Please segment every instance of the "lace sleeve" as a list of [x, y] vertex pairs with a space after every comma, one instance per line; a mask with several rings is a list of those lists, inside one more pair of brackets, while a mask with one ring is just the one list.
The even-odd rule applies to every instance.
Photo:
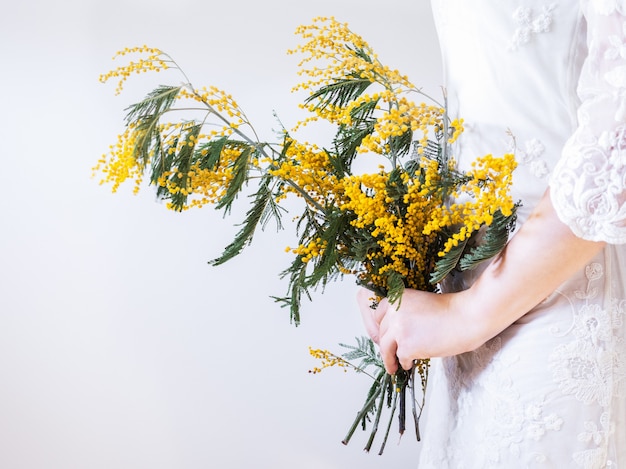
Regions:
[[559, 216], [572, 230], [576, 235], [586, 239], [617, 244], [626, 242], [626, 0], [583, 0], [583, 9], [587, 23], [588, 55], [582, 69], [578, 85], [578, 92], [581, 102], [578, 112], [578, 127], [565, 145], [560, 159], [550, 180], [552, 201]]

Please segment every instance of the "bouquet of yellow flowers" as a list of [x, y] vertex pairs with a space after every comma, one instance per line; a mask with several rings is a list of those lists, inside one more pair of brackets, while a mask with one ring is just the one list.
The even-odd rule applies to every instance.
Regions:
[[[272, 220], [282, 229], [285, 197], [301, 199], [303, 211], [294, 219], [299, 246], [287, 248], [294, 260], [282, 273], [288, 280], [287, 294], [275, 300], [289, 309], [292, 322], [299, 324], [301, 299], [312, 290], [350, 274], [358, 283], [372, 290], [373, 303], [385, 296], [393, 303], [401, 301], [404, 287], [437, 292], [439, 282], [454, 270], [468, 270], [497, 254], [506, 242], [514, 221], [516, 206], [509, 193], [515, 162], [512, 155], [478, 157], [470, 171], [458, 171], [450, 147], [463, 132], [463, 121], [448, 118], [444, 93], [443, 104], [428, 96], [397, 71], [384, 66], [368, 44], [344, 24], [332, 18], [319, 18], [296, 31], [305, 42], [290, 52], [303, 55], [299, 68], [304, 81], [293, 89], [309, 91], [302, 106], [309, 114], [291, 130], [283, 129], [277, 142], [262, 142], [239, 104], [227, 93], [214, 87], [195, 88], [170, 56], [160, 50], [144, 46], [118, 51], [118, 56], [137, 54], [140, 58], [99, 77], [102, 82], [118, 79], [117, 93], [132, 73], [173, 69], [183, 74], [184, 84], [176, 86], [161, 85], [128, 109], [125, 130], [94, 168], [115, 191], [124, 180], [134, 180], [136, 191], [146, 176], [169, 208], [178, 211], [210, 204], [228, 214], [236, 198], [244, 192], [252, 199], [239, 233], [212, 264], [219, 265], [239, 254], [251, 241], [257, 229]], [[365, 426], [373, 414], [374, 426], [366, 450], [371, 446], [385, 402], [394, 410], [399, 395], [401, 433], [404, 429], [405, 396], [408, 389], [415, 405], [416, 373], [422, 388], [426, 385], [428, 361], [417, 361], [413, 370], [387, 376], [371, 342], [362, 339], [343, 357], [313, 350], [325, 365], [339, 364], [363, 371], [370, 365], [377, 367], [365, 404], [344, 442], [348, 441], [359, 422]], [[336, 130], [331, 143], [325, 146], [297, 139], [300, 127], [313, 125], [319, 120], [332, 124]], [[355, 161], [375, 161], [378, 166], [375, 172], [357, 172]], [[361, 359], [361, 365], [350, 365], [352, 359]], [[425, 102], [413, 102], [415, 96]]]

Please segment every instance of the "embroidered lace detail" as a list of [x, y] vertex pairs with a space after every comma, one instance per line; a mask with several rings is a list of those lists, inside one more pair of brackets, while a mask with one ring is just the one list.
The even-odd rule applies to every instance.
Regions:
[[535, 138], [525, 142], [523, 150], [519, 149], [515, 151], [518, 160], [520, 164], [527, 165], [532, 175], [540, 179], [544, 179], [549, 173], [549, 169], [547, 164], [543, 157], [545, 151], [545, 147], [542, 142]]
[[557, 7], [555, 3], [543, 6], [540, 12], [535, 14], [532, 8], [528, 7], [520, 6], [515, 10], [512, 16], [517, 25], [510, 43], [510, 50], [518, 50], [520, 47], [529, 43], [535, 34], [545, 33], [549, 31], [553, 21], [552, 12]]
[[552, 199], [559, 216], [577, 235], [590, 240], [600, 240], [614, 244], [626, 242], [626, 162], [626, 59], [626, 18], [622, 12], [626, 7], [624, 3], [613, 0], [590, 0], [585, 16], [588, 26], [589, 54], [581, 73], [578, 85], [578, 90], [582, 103], [578, 111], [579, 126], [565, 146], [550, 182]]
[[562, 158], [558, 164], [551, 182], [553, 201], [561, 217], [578, 236], [593, 240], [604, 240], [611, 243], [626, 243], [626, 227], [624, 223], [626, 216], [626, 125], [620, 125], [613, 129], [601, 131], [597, 137], [590, 135], [591, 131], [582, 131], [575, 135], [564, 149]]
[[[500, 468], [503, 460], [518, 459], [523, 455], [526, 447], [525, 442], [529, 440], [538, 442], [551, 432], [560, 431], [564, 423], [563, 418], [554, 412], [547, 412], [545, 396], [529, 399], [516, 385], [516, 376], [510, 372], [519, 360], [521, 356], [502, 353], [502, 341], [500, 337], [496, 337], [478, 349], [462, 356], [446, 359], [446, 375], [461, 378], [451, 382], [451, 396], [458, 407], [456, 411], [456, 421], [459, 426], [467, 425], [480, 434], [481, 444], [471, 448], [479, 465], [469, 467]], [[531, 456], [535, 462], [544, 462], [548, 460], [545, 454], [536, 452]], [[487, 407], [478, 413], [484, 417], [479, 420], [465, 421], [476, 416], [476, 406]], [[450, 460], [449, 468], [465, 467], [462, 461]], [[474, 399], [478, 393], [483, 397]]]
[[614, 398], [622, 394], [623, 383], [626, 378], [626, 368], [623, 353], [623, 340], [621, 336], [623, 328], [623, 318], [626, 312], [623, 303], [616, 300], [612, 301], [608, 310], [596, 301], [602, 298], [601, 292], [594, 284], [603, 280], [604, 272], [603, 266], [598, 263], [592, 263], [584, 269], [588, 284], [584, 290], [576, 290], [573, 295], [583, 303], [574, 314], [570, 333], [572, 340], [556, 347], [550, 358], [550, 362], [555, 381], [564, 394], [573, 396], [585, 405], [597, 404], [603, 410], [597, 422], [589, 420], [584, 422], [583, 431], [579, 433], [578, 440], [588, 448], [574, 453], [573, 458], [578, 466], [587, 469], [604, 467], [608, 453], [609, 436], [614, 431], [608, 411]]
[[587, 444], [591, 444], [596, 446], [596, 448], [578, 452], [573, 454], [573, 458], [577, 465], [585, 469], [591, 469], [610, 466], [611, 464], [607, 461], [608, 449], [607, 451], [608, 441], [608, 437], [612, 434], [614, 429], [609, 418], [609, 414], [606, 412], [600, 416], [600, 427], [593, 422], [587, 421], [584, 425], [584, 431], [578, 435], [578, 441]]
[[622, 25], [622, 30], [621, 34], [614, 34], [608, 36], [608, 41], [610, 45], [607, 49], [604, 54], [605, 59], [610, 60], [615, 60], [619, 58], [626, 59], [626, 43], [625, 39], [626, 33], [626, 21]]

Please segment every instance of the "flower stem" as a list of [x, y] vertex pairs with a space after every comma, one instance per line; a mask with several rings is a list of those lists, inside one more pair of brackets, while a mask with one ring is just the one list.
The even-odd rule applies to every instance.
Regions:
[[398, 392], [393, 392], [393, 400], [388, 424], [385, 433], [384, 438], [382, 443], [378, 454], [381, 455], [383, 454], [387, 441], [395, 412], [397, 404], [398, 396]]
[[388, 374], [384, 379], [384, 382], [382, 386], [380, 384], [380, 380], [383, 379], [383, 371], [378, 376], [376, 380], [379, 384], [376, 390], [365, 403], [361, 410], [357, 415], [346, 435], [342, 441], [342, 444], [347, 445], [352, 437], [359, 423], [364, 419], [371, 409], [380, 393], [383, 392], [384, 396], [384, 390], [390, 377]]
[[[373, 443], [376, 434], [378, 430], [378, 425], [380, 421], [381, 416], [384, 405], [385, 395], [385, 391], [380, 394], [380, 399], [376, 415], [370, 435], [367, 443], [364, 449], [367, 452], [369, 452]], [[382, 388], [385, 389], [385, 387]]]
[[411, 385], [412, 412], [413, 416], [415, 425], [416, 437], [417, 441], [421, 441], [421, 437], [419, 427], [419, 419], [421, 415], [421, 411], [422, 407], [420, 407], [420, 411], [419, 416], [416, 409], [415, 386], [415, 377], [416, 365], [414, 365], [411, 371], [411, 379], [410, 377]]

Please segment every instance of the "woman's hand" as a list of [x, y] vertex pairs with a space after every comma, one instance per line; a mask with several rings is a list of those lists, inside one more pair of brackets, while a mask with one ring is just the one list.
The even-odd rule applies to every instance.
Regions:
[[372, 307], [372, 292], [363, 288], [357, 293], [357, 299], [365, 327], [372, 340], [379, 345], [382, 358], [388, 373], [392, 374], [396, 372], [399, 364], [404, 369], [410, 369], [415, 359], [458, 354], [472, 349], [475, 344], [467, 340], [475, 335], [469, 332], [472, 325], [468, 323], [468, 316], [464, 314], [462, 308], [454, 308], [451, 303], [455, 296], [451, 294], [438, 294], [406, 289], [399, 304], [391, 304], [384, 298], [377, 307]]

